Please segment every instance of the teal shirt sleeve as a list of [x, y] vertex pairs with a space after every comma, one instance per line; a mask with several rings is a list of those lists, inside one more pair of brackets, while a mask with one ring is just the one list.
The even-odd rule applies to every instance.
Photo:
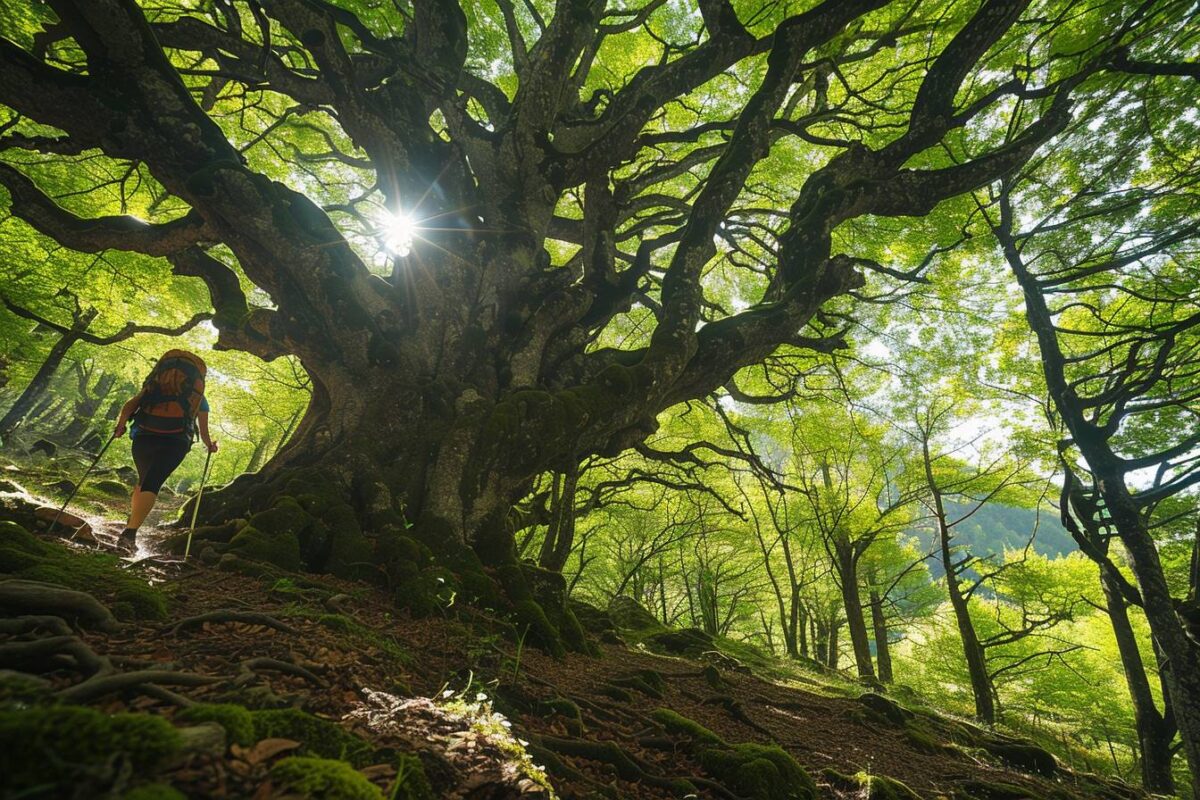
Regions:
[[206, 413], [210, 411], [210, 407], [206, 396], [202, 398], [201, 403], [199, 407], [199, 412]]

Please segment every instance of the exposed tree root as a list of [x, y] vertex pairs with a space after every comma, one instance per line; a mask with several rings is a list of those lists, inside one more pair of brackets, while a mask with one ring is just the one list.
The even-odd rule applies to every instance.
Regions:
[[16, 579], [0, 581], [0, 608], [21, 611], [30, 610], [43, 615], [52, 615], [67, 620], [75, 620], [88, 623], [100, 631], [113, 632], [120, 629], [120, 625], [108, 609], [91, 595], [86, 593], [67, 589], [54, 584]]
[[720, 784], [697, 776], [668, 778], [652, 773], [649, 766], [626, 751], [613, 741], [585, 741], [548, 736], [540, 736], [536, 740], [543, 748], [560, 755], [584, 758], [608, 764], [613, 767], [620, 778], [674, 791], [680, 791], [687, 788], [684, 784], [703, 785], [715, 794], [728, 800], [738, 800], [737, 796]]
[[196, 705], [196, 701], [192, 699], [163, 687], [152, 684], [147, 684], [140, 687], [140, 692], [145, 695], [169, 704], [182, 708], [186, 708]]
[[256, 657], [241, 662], [241, 674], [237, 680], [240, 685], [256, 678], [255, 673], [262, 671], [273, 671], [299, 677], [321, 688], [328, 688], [328, 682], [304, 667], [291, 663], [267, 657]]
[[165, 629], [174, 634], [191, 627], [197, 627], [206, 623], [239, 623], [266, 626], [290, 634], [299, 635], [299, 631], [275, 618], [265, 614], [254, 612], [231, 610], [219, 610], [186, 618]]
[[139, 671], [95, 676], [81, 683], [58, 692], [57, 697], [64, 703], [86, 703], [109, 694], [150, 684], [161, 684], [185, 686], [201, 686], [221, 682], [223, 678], [165, 670], [145, 670]]
[[60, 656], [70, 657], [79, 671], [87, 675], [107, 674], [112, 669], [107, 659], [100, 657], [75, 635], [64, 635], [42, 638], [37, 640], [9, 642], [0, 645], [0, 665], [24, 672], [48, 672], [65, 666]]
[[18, 636], [30, 633], [43, 632], [58, 636], [68, 636], [73, 634], [73, 630], [62, 617], [47, 615], [27, 615], [9, 619], [0, 619], [0, 634], [14, 636]]

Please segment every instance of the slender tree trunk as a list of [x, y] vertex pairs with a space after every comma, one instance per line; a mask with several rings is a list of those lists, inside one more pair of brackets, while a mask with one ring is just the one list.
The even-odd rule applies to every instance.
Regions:
[[872, 590], [870, 596], [870, 603], [879, 679], [882, 683], [891, 683], [893, 680], [892, 663], [888, 638], [887, 622], [883, 606], [883, 600], [876, 591]]
[[539, 563], [543, 568], [556, 572], [561, 572], [569, 557], [574, 544], [576, 517], [576, 506], [575, 502], [579, 473], [578, 466], [573, 464], [564, 474], [559, 505], [559, 512], [553, 524], [554, 537], [548, 532], [544, 542]]
[[828, 665], [831, 669], [836, 671], [839, 667], [840, 654], [839, 639], [839, 631], [841, 624], [837, 617], [836, 611], [831, 616], [829, 628], [828, 641]]
[[804, 638], [804, 628], [800, 615], [799, 587], [793, 586], [790, 594], [788, 614], [783, 627], [785, 639], [787, 646], [787, 653], [790, 657], [797, 658], [801, 653], [801, 648], [806, 649], [806, 642], [802, 645]]
[[814, 614], [812, 618], [812, 626], [813, 628], [812, 635], [815, 659], [822, 663], [828, 665], [830, 661], [829, 654], [829, 628], [819, 614]]
[[1174, 783], [1171, 771], [1171, 742], [1174, 736], [1174, 726], [1167, 723], [1155, 704], [1136, 637], [1128, 617], [1128, 605], [1115, 578], [1111, 573], [1112, 567], [1106, 564], [1100, 567], [1100, 576], [1107, 603], [1108, 611], [1134, 709], [1135, 723], [1140, 749], [1140, 760], [1143, 788], [1153, 793], [1174, 794]]
[[[809, 617], [806, 611], [802, 609], [798, 612], [798, 624], [797, 622], [799, 655], [804, 658], [810, 658], [810, 643], [808, 633], [809, 628], [808, 623]], [[800, 606], [797, 588], [795, 601], [793, 605], [794, 609]]]
[[870, 641], [865, 619], [858, 578], [856, 560], [852, 545], [848, 542], [838, 541], [835, 545], [835, 560], [846, 617], [846, 622], [854, 655], [858, 677], [874, 682], [875, 674], [870, 649]]
[[969, 612], [969, 604], [959, 581], [959, 568], [954, 562], [951, 541], [952, 536], [942, 496], [933, 472], [928, 439], [922, 439], [923, 466], [934, 507], [934, 514], [939, 540], [939, 551], [945, 574], [947, 593], [954, 615], [967, 665], [977, 718], [989, 724], [994, 724], [996, 717], [995, 693], [986, 663], [986, 653], [979, 639]]
[[7, 440], [43, 397], [50, 383], [68, 352], [79, 340], [79, 333], [72, 331], [60, 337], [54, 344], [32, 379], [6, 413], [0, 420], [0, 436]]

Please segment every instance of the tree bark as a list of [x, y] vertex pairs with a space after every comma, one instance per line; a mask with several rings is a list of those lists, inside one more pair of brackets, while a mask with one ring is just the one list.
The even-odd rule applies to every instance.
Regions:
[[893, 674], [887, 623], [884, 607], [884, 601], [874, 589], [870, 595], [870, 604], [876, 653], [879, 681], [886, 684], [893, 682]]
[[866, 623], [858, 578], [857, 563], [853, 546], [847, 541], [836, 541], [835, 546], [835, 566], [846, 616], [846, 622], [855, 659], [855, 664], [859, 678], [873, 682], [876, 678], [870, 650], [870, 641]]
[[1165, 794], [1174, 794], [1174, 782], [1171, 770], [1172, 755], [1171, 744], [1175, 734], [1175, 726], [1167, 721], [1155, 704], [1136, 637], [1128, 617], [1128, 605], [1109, 564], [1100, 566], [1100, 577], [1114, 634], [1134, 709], [1135, 724], [1140, 748], [1140, 764], [1143, 788], [1150, 792]]
[[974, 700], [976, 717], [983, 722], [994, 724], [996, 720], [995, 692], [987, 668], [985, 651], [980, 641], [970, 616], [968, 599], [963, 593], [959, 579], [958, 567], [954, 562], [951, 541], [952, 536], [941, 494], [934, 479], [927, 441], [922, 443], [926, 474], [934, 504], [934, 514], [939, 536], [939, 551], [945, 574], [947, 592], [960, 636]]
[[32, 379], [0, 421], [0, 438], [8, 439], [38, 402], [42, 398], [70, 349], [79, 341], [81, 332], [71, 331], [59, 337], [52, 347]]

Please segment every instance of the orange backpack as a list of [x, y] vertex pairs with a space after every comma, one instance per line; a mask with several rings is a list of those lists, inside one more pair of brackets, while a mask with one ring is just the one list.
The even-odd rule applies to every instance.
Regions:
[[195, 421], [204, 397], [206, 366], [202, 358], [188, 351], [176, 349], [165, 352], [143, 383], [143, 392], [139, 407], [133, 417], [141, 430], [156, 434], [185, 434], [190, 440], [196, 437]]

